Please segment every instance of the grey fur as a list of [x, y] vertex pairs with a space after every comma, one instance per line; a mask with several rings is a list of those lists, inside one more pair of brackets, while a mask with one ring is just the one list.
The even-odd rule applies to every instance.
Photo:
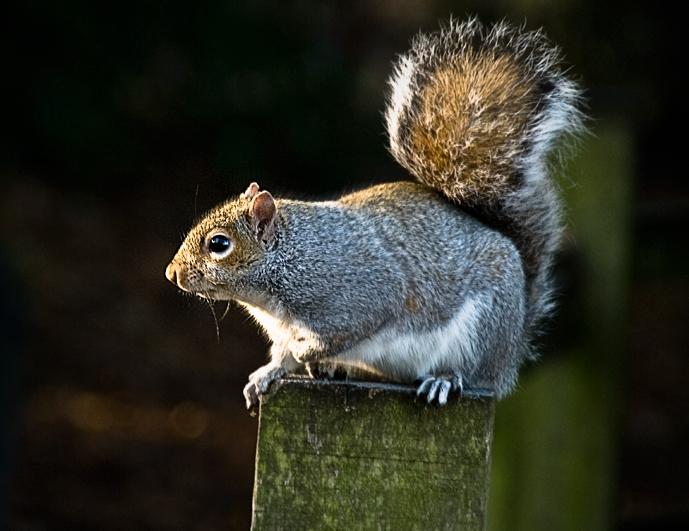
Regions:
[[[472, 212], [479, 211], [486, 224], [453, 203], [462, 202], [455, 183], [444, 176], [423, 173], [417, 177], [439, 189], [440, 193], [423, 183], [401, 182], [375, 186], [330, 202], [307, 202], [282, 199], [274, 200], [252, 183], [246, 193], [212, 210], [192, 229], [166, 271], [168, 278], [186, 291], [218, 300], [236, 300], [254, 317], [272, 340], [271, 362], [251, 375], [244, 393], [250, 407], [268, 390], [271, 381], [304, 364], [351, 368], [393, 381], [408, 382], [424, 380], [418, 392], [444, 405], [450, 391], [461, 391], [462, 385], [492, 388], [500, 398], [514, 389], [520, 364], [533, 354], [532, 340], [538, 322], [551, 308], [550, 267], [561, 233], [560, 208], [554, 186], [547, 177], [545, 155], [558, 133], [579, 125], [572, 98], [576, 98], [576, 89], [557, 72], [551, 76], [556, 85], [540, 100], [537, 113], [529, 116], [524, 138], [509, 139], [521, 147], [510, 162], [516, 174], [509, 176], [510, 187], [502, 187], [496, 200], [493, 189], [486, 189], [484, 204], [480, 194], [469, 195]], [[501, 25], [484, 35], [471, 20], [465, 28], [451, 23], [450, 31], [416, 39], [408, 64], [419, 70], [404, 74], [412, 90], [407, 100], [393, 99], [387, 116], [393, 154], [406, 166], [411, 147], [400, 128], [419, 118], [410, 112], [427, 70], [454, 60], [464, 44], [454, 41], [471, 35], [473, 50], [495, 50], [495, 42], [508, 40], [531, 69], [544, 75], [554, 68], [554, 58], [535, 55], [551, 48], [529, 47], [534, 38]], [[230, 238], [233, 252], [220, 260], [209, 255], [208, 240], [217, 233]]]

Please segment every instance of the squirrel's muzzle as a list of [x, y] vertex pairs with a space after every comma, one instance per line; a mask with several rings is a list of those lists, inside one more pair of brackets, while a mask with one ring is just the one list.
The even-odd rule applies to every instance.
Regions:
[[209, 292], [208, 286], [203, 281], [203, 275], [195, 267], [190, 267], [186, 264], [174, 260], [165, 268], [165, 275], [168, 280], [180, 289], [187, 292], [196, 293]]
[[171, 263], [166, 267], [165, 271], [165, 275], [168, 280], [177, 286], [178, 286], [177, 272], [177, 268], [175, 264]]

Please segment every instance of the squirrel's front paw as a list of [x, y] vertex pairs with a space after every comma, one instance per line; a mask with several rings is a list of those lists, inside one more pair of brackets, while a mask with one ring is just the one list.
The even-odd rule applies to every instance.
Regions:
[[417, 396], [426, 395], [428, 404], [437, 400], [438, 405], [446, 405], [448, 396], [451, 391], [456, 391], [461, 395], [463, 391], [463, 382], [461, 374], [458, 373], [445, 376], [426, 376], [419, 379], [420, 383], [417, 389]]
[[267, 394], [271, 383], [285, 375], [286, 371], [283, 367], [269, 363], [259, 368], [250, 375], [248, 384], [244, 387], [243, 392], [246, 402], [247, 409], [250, 409], [258, 404], [261, 396]]

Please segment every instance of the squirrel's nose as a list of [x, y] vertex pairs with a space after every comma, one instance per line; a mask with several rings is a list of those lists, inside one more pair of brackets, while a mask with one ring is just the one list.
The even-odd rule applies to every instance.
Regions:
[[176, 266], [172, 263], [171, 263], [166, 267], [165, 271], [165, 275], [168, 280], [174, 284], [177, 285], [177, 270]]

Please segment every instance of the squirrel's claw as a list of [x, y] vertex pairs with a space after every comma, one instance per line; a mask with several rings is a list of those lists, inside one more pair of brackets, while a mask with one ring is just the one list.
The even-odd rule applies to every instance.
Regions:
[[461, 395], [463, 391], [463, 382], [460, 374], [454, 374], [449, 376], [427, 376], [422, 378], [417, 391], [417, 396], [421, 396], [426, 395], [427, 403], [437, 402], [438, 405], [446, 405], [450, 391], [456, 391]]
[[286, 374], [286, 370], [281, 366], [270, 363], [259, 368], [250, 375], [248, 384], [244, 387], [243, 392], [246, 402], [247, 410], [258, 405], [261, 397], [267, 393], [272, 382], [280, 378]]
[[253, 382], [249, 382], [243, 389], [243, 396], [245, 397], [246, 407], [249, 410], [258, 405], [259, 401], [259, 394], [255, 384]]

